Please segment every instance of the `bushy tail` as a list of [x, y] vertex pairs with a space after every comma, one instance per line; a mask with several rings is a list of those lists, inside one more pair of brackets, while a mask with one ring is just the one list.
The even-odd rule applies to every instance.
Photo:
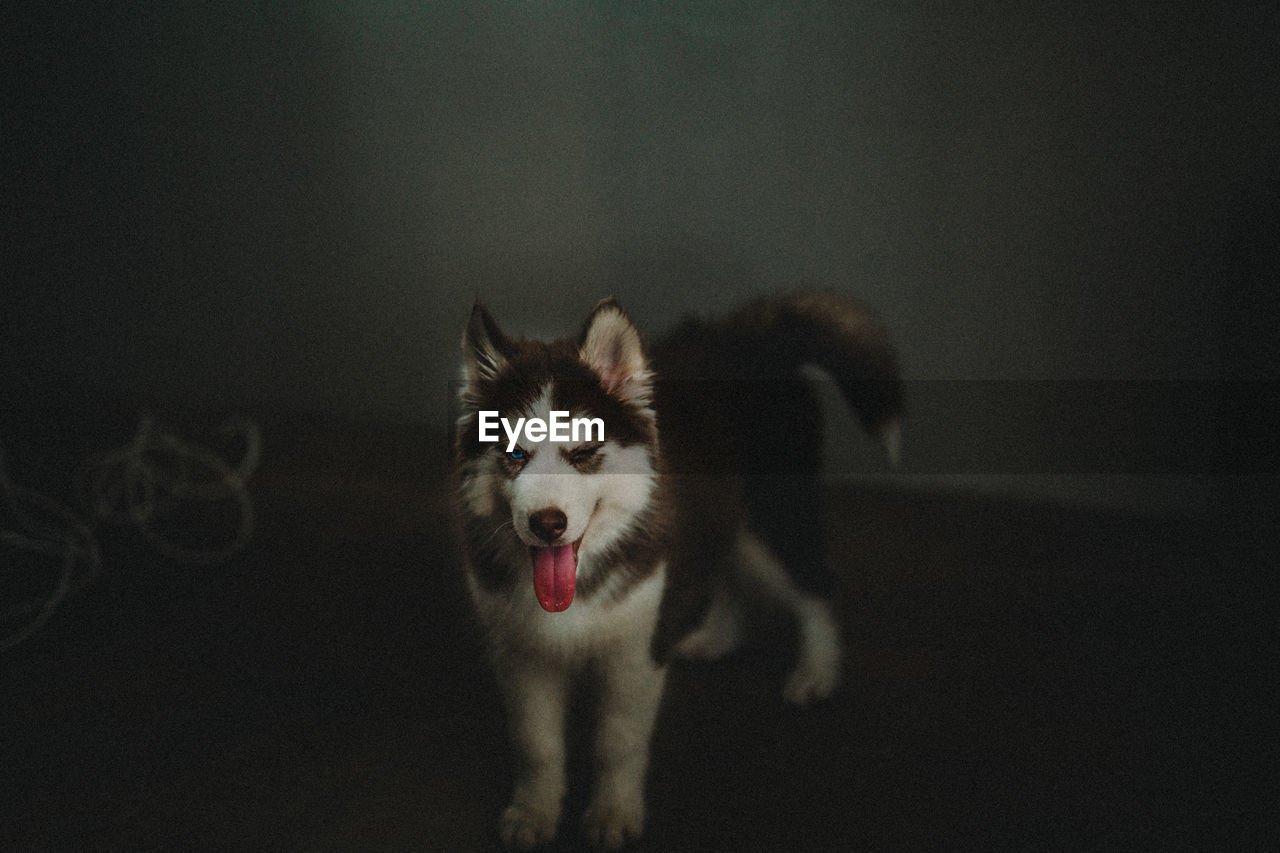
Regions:
[[794, 369], [804, 364], [813, 364], [831, 375], [868, 433], [880, 441], [895, 464], [900, 450], [900, 422], [903, 412], [903, 394], [897, 355], [884, 329], [876, 323], [867, 307], [839, 295], [820, 291], [798, 291], [759, 298], [728, 317], [726, 325], [737, 336], [769, 352], [774, 366]]

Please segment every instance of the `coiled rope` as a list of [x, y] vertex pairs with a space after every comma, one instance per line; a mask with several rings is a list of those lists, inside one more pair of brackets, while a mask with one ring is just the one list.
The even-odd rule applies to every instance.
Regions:
[[[17, 602], [0, 606], [0, 652], [9, 650], [39, 631], [68, 596], [86, 587], [102, 569], [101, 551], [94, 531], [104, 522], [134, 525], [157, 551], [179, 562], [210, 565], [229, 559], [248, 543], [254, 531], [254, 510], [248, 484], [261, 459], [262, 433], [256, 422], [244, 417], [229, 419], [219, 431], [240, 440], [244, 453], [234, 465], [216, 452], [158, 426], [150, 415], [144, 416], [130, 444], [92, 459], [82, 479], [91, 519], [87, 524], [65, 505], [12, 481], [0, 445], [0, 509], [7, 509], [10, 526], [0, 532], [0, 571], [38, 573], [41, 560], [56, 560], [57, 577], [51, 591], [42, 597], [16, 594]], [[180, 505], [192, 503], [231, 503], [235, 509], [235, 529], [222, 545], [197, 548], [160, 533], [157, 523]]]

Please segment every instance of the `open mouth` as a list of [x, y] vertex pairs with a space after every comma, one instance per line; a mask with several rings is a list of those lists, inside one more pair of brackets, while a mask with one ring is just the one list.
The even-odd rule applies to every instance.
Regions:
[[574, 597], [578, 553], [583, 537], [569, 544], [548, 546], [530, 546], [534, 571], [534, 590], [540, 604], [547, 612], [561, 612], [569, 607]]

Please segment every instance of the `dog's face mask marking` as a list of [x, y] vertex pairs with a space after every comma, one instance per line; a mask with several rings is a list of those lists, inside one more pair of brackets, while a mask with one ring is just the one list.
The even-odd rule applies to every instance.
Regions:
[[[464, 380], [460, 448], [465, 463], [474, 467], [463, 497], [474, 514], [494, 518], [507, 509], [511, 528], [528, 551], [534, 590], [543, 609], [559, 613], [572, 604], [581, 557], [604, 552], [635, 516], [635, 507], [645, 505], [655, 483], [650, 460], [654, 438], [650, 375], [640, 336], [623, 311], [609, 300], [592, 311], [576, 343], [514, 341], [506, 337], [486, 310], [477, 304], [463, 338]], [[496, 411], [513, 424], [520, 418], [550, 422], [553, 411], [569, 412], [571, 417], [599, 418], [604, 424], [604, 436], [574, 441], [521, 441], [516, 445], [478, 441], [477, 420], [479, 411]]]

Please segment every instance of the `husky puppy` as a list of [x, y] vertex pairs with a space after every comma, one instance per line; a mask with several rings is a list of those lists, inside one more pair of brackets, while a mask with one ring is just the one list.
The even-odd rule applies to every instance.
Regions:
[[[520, 765], [510, 803], [500, 817], [499, 832], [506, 846], [528, 850], [555, 837], [566, 787], [565, 724], [571, 682], [588, 667], [598, 678], [594, 756], [594, 790], [584, 817], [585, 836], [592, 845], [612, 850], [640, 837], [645, 817], [644, 792], [649, 746], [669, 664], [676, 657], [716, 659], [738, 646], [743, 627], [742, 591], [763, 592], [793, 613], [798, 627], [798, 659], [781, 690], [785, 700], [800, 706], [829, 695], [841, 680], [841, 638], [827, 598], [832, 586], [823, 562], [816, 487], [821, 433], [817, 405], [799, 368], [810, 363], [830, 373], [867, 430], [895, 456], [902, 398], [895, 351], [864, 308], [832, 293], [800, 292], [757, 300], [721, 321], [688, 320], [650, 349], [617, 302], [605, 299], [590, 313], [576, 338], [545, 342], [510, 339], [481, 305], [475, 305], [463, 337], [463, 389], [456, 448], [456, 504], [465, 550], [467, 584], [487, 639]], [[548, 431], [519, 427], [566, 417], [604, 427], [550, 439]]]

